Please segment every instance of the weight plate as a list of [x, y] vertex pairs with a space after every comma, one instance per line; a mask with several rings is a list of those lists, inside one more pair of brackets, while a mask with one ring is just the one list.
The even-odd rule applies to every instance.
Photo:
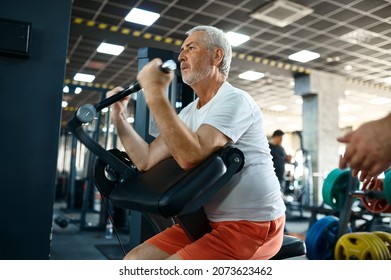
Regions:
[[373, 234], [380, 238], [383, 242], [387, 248], [391, 256], [391, 234], [386, 232], [376, 231], [371, 233]]
[[307, 258], [311, 260], [326, 260], [333, 259], [333, 254], [335, 245], [337, 241], [338, 225], [338, 218], [331, 216], [326, 216], [314, 223], [308, 231], [305, 241], [307, 250]]
[[384, 256], [378, 245], [371, 235], [367, 233], [350, 233], [342, 236], [338, 241], [335, 247], [335, 259], [340, 260], [374, 260], [383, 259]]
[[[365, 198], [361, 198], [361, 200], [365, 208], [369, 211], [373, 213], [383, 213], [389, 211], [389, 205], [385, 199], [380, 199], [370, 198], [367, 196], [363, 197]], [[365, 191], [383, 191], [383, 180], [377, 179], [375, 179], [371, 181], [365, 181], [363, 185], [362, 186], [362, 190]]]
[[389, 205], [391, 205], [391, 171], [387, 172], [386, 172], [383, 184], [383, 189], [385, 196], [386, 199]]
[[325, 179], [323, 184], [322, 193], [323, 198], [324, 202], [335, 210], [341, 210], [343, 206], [346, 195], [346, 191], [348, 187], [349, 182], [350, 170], [348, 169], [343, 170], [339, 169], [333, 169], [328, 175]]
[[377, 258], [374, 259], [378, 260], [384, 260], [388, 259], [387, 256], [388, 250], [385, 246], [384, 248], [384, 244], [381, 239], [371, 233], [366, 233], [366, 237], [372, 245], [373, 250], [374, 249], [376, 248], [376, 251], [378, 254]]

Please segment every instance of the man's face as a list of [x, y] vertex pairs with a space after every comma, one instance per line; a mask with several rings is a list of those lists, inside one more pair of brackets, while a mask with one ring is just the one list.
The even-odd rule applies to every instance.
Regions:
[[275, 136], [275, 142], [277, 145], [281, 145], [283, 140], [283, 136]]
[[213, 56], [212, 58], [213, 52], [208, 50], [207, 46], [203, 39], [204, 33], [203, 31], [199, 31], [193, 33], [187, 37], [182, 46], [181, 51], [178, 58], [181, 63], [181, 68], [182, 78], [184, 82], [190, 86], [200, 82], [210, 75], [213, 69], [212, 62]]

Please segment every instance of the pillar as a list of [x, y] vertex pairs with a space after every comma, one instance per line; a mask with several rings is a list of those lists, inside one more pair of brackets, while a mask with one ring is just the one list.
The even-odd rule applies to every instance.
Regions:
[[322, 203], [322, 194], [321, 192], [324, 178], [330, 171], [338, 166], [339, 157], [338, 152], [339, 144], [336, 139], [339, 135], [339, 114], [338, 109], [339, 99], [343, 96], [346, 86], [346, 79], [335, 74], [314, 70], [308, 75], [300, 74], [295, 77], [295, 94], [303, 97], [303, 148], [309, 152], [312, 158], [313, 180], [314, 184], [313, 195], [314, 206]]

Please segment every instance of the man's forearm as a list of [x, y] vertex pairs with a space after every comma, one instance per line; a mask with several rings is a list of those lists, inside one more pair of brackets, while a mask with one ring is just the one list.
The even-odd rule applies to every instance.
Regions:
[[184, 169], [192, 167], [192, 162], [196, 163], [200, 161], [200, 152], [201, 146], [197, 134], [187, 128], [183, 122], [181, 122], [176, 113], [169, 104], [168, 100], [164, 97], [160, 98], [159, 97], [148, 104], [155, 117], [157, 123], [160, 130], [160, 134], [167, 146], [171, 154]]
[[116, 116], [113, 116], [113, 122], [117, 129], [118, 135], [121, 140], [123, 146], [124, 146], [125, 150], [131, 159], [134, 164], [136, 165], [139, 170], [144, 170], [148, 167], [149, 151], [149, 144], [142, 139], [132, 127], [128, 123], [125, 116], [122, 113]]

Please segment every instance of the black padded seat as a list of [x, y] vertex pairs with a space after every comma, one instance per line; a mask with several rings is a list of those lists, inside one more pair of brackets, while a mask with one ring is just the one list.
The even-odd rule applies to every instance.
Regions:
[[283, 239], [283, 243], [281, 248], [277, 254], [273, 257], [270, 259], [274, 260], [278, 260], [290, 258], [295, 257], [302, 256], [306, 254], [306, 250], [305, 243], [304, 241], [296, 237], [287, 235], [284, 235]]
[[142, 212], [157, 214], [167, 217], [172, 217], [181, 214], [187, 206], [191, 206], [193, 210], [198, 210], [210, 197], [206, 195], [205, 199], [200, 199], [208, 193], [217, 181], [226, 173], [227, 169], [221, 157], [217, 156], [212, 156], [193, 169], [186, 171], [180, 168], [176, 161], [172, 158], [168, 158], [144, 173], [137, 174], [127, 179], [117, 186], [111, 193], [110, 198], [113, 202], [115, 206]]

